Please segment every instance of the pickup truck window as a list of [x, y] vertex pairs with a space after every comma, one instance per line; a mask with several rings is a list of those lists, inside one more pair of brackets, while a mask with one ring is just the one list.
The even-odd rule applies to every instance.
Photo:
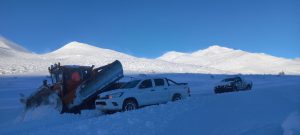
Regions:
[[235, 81], [238, 82], [242, 81], [241, 80], [240, 76], [239, 78], [238, 76]]
[[155, 86], [164, 86], [164, 79], [154, 79]]
[[222, 82], [231, 82], [235, 80], [235, 78], [229, 78], [222, 80]]
[[141, 80], [133, 80], [135, 81], [131, 81], [125, 84], [122, 88], [123, 89], [127, 89], [136, 87], [137, 85]]
[[151, 88], [152, 87], [152, 83], [151, 79], [146, 79], [148, 80], [144, 80], [139, 86], [140, 89]]

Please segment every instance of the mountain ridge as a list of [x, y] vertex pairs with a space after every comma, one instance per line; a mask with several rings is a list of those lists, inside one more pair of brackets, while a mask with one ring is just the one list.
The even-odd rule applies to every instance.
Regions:
[[275, 74], [280, 71], [285, 71], [289, 73], [300, 73], [300, 62], [292, 59], [288, 59], [274, 56], [263, 53], [251, 53], [246, 51], [240, 50], [235, 50], [231, 48], [222, 47], [217, 45], [210, 46], [206, 49], [200, 50], [190, 53], [175, 52], [175, 51], [168, 52], [157, 58], [156, 59], [177, 63], [204, 66], [212, 67], [218, 69], [229, 71], [234, 71], [242, 73], [248, 73], [252, 74], [261, 73], [266, 74], [270, 73]]
[[238, 49], [228, 48], [230, 47], [225, 47], [218, 45], [212, 45], [204, 49], [200, 49], [192, 52], [191, 53], [185, 52], [173, 51], [175, 50], [166, 52], [165, 53], [155, 59], [160, 59], [162, 57], [167, 54], [171, 54], [188, 55], [196, 55], [203, 52], [204, 51], [206, 51], [217, 48], [220, 50], [221, 50], [222, 48], [223, 52], [226, 52], [223, 50], [232, 51], [247, 52], [247, 53], [258, 54], [268, 56], [274, 57], [282, 59], [295, 60], [300, 60], [300, 57], [294, 58], [288, 58], [284, 57], [276, 56], [269, 54], [261, 52], [250, 52]]
[[[276, 57], [263, 54], [248, 53], [244, 51], [223, 47], [216, 45], [211, 46], [206, 49], [196, 51], [192, 53], [184, 53], [173, 51], [168, 52], [164, 60], [159, 58], [155, 59], [139, 58], [120, 52], [108, 49], [101, 48], [91, 45], [74, 41], [73, 41], [50, 53], [42, 54], [24, 53], [20, 51], [12, 51], [16, 54], [8, 57], [0, 57], [0, 74], [15, 74], [33, 72], [41, 72], [46, 73], [48, 66], [56, 62], [60, 62], [63, 64], [93, 65], [100, 66], [107, 64], [117, 59], [122, 62], [125, 71], [148, 73], [191, 73], [226, 74], [234, 74], [238, 73], [249, 74], [276, 74], [279, 72], [284, 71], [288, 74], [300, 74], [300, 62], [293, 62], [283, 59], [283, 60]], [[253, 59], [263, 59], [254, 65], [247, 65], [247, 61], [253, 61]], [[263, 67], [262, 65], [269, 62], [267, 61], [275, 62], [275, 64], [267, 65], [270, 67]], [[288, 66], [288, 68], [282, 68], [282, 65]], [[230, 68], [235, 67], [237, 68]]]
[[78, 42], [70, 42], [64, 46], [52, 52], [43, 54], [19, 55], [22, 57], [16, 57], [14, 56], [6, 58], [0, 57], [0, 74], [4, 75], [5, 74], [16, 74], [33, 73], [37, 73], [46, 74], [49, 65], [59, 62], [64, 65], [84, 65], [89, 66], [93, 65], [98, 66], [102, 66], [112, 62], [115, 60], [119, 60], [122, 63], [125, 73], [205, 73], [232, 74], [232, 72], [225, 71], [208, 67], [191, 65], [185, 64], [180, 64], [164, 61], [152, 59], [139, 58], [109, 49], [104, 49], [90, 45]]
[[68, 43], [60, 48], [54, 51], [48, 53], [43, 55], [50, 55], [48, 56], [55, 55], [68, 55], [71, 57], [75, 55], [86, 55], [86, 53], [89, 53], [89, 55], [100, 55], [103, 57], [109, 57], [110, 55], [114, 55], [117, 57], [133, 58], [135, 56], [133, 56], [120, 52], [109, 49], [102, 48], [87, 44], [76, 41], [71, 41], [73, 42]]
[[0, 52], [1, 56], [6, 57], [17, 56], [19, 53], [24, 54], [30, 54], [32, 53], [28, 51], [28, 50], [21, 46], [7, 39], [0, 35]]

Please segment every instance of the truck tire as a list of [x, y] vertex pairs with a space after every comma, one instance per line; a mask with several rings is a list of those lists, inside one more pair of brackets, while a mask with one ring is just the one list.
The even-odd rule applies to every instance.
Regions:
[[239, 91], [236, 86], [233, 86], [232, 90], [235, 91]]
[[247, 85], [246, 89], [249, 90], [251, 90], [251, 86], [249, 85]]
[[126, 99], [123, 104], [122, 110], [125, 111], [129, 111], [133, 110], [138, 109], [138, 104], [136, 100], [132, 99]]
[[179, 94], [174, 94], [173, 99], [172, 97], [172, 101], [177, 101], [182, 99], [181, 95]]
[[112, 110], [105, 110], [107, 111], [102, 111], [103, 114], [109, 114], [107, 115], [112, 114], [113, 114], [117, 112], [118, 111]]
[[219, 89], [214, 89], [215, 94], [218, 94], [223, 92]]

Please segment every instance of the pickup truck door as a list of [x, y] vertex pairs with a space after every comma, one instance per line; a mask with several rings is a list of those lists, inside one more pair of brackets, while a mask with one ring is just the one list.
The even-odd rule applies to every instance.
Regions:
[[241, 79], [241, 89], [246, 89], [247, 86], [247, 82], [243, 79]]
[[238, 79], [235, 79], [235, 84], [238, 90], [242, 89], [242, 80], [240, 78], [236, 78]]
[[162, 78], [156, 78], [158, 79], [153, 79], [154, 82], [155, 92], [154, 92], [156, 96], [157, 94], [157, 101], [160, 103], [167, 102], [169, 101], [170, 89], [168, 89], [168, 85], [167, 84], [166, 79]]
[[155, 104], [155, 102], [157, 98], [157, 94], [154, 92], [156, 92], [153, 86], [152, 79], [145, 79], [147, 80], [143, 80], [138, 86], [138, 92], [135, 97], [136, 97], [139, 103], [139, 105], [143, 106], [144, 105], [148, 105]]

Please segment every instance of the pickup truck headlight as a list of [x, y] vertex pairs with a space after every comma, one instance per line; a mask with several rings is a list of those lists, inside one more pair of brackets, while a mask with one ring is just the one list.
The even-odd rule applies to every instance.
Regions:
[[106, 96], [107, 98], [108, 99], [120, 97], [123, 95], [123, 92], [117, 92], [119, 93], [114, 93]]

